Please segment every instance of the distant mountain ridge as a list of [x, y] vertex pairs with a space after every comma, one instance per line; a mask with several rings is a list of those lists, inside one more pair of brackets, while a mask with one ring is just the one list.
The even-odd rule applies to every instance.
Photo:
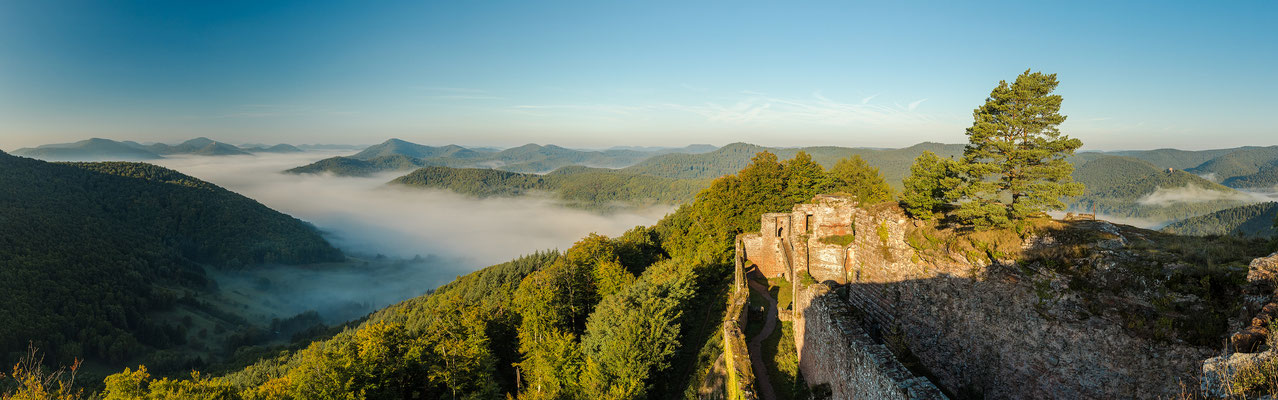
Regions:
[[134, 160], [134, 161], [159, 159], [163, 157], [145, 146], [132, 142], [119, 142], [107, 139], [94, 138], [72, 143], [43, 145], [33, 148], [24, 148], [13, 151], [14, 155], [53, 161], [69, 161], [78, 160], [89, 161], [112, 160]]
[[254, 153], [286, 153], [303, 152], [300, 148], [286, 144], [270, 146], [261, 145], [241, 147], [200, 137], [174, 145], [159, 143], [146, 145], [131, 141], [118, 141], [100, 138], [94, 138], [72, 143], [51, 144], [14, 150], [11, 154], [49, 161], [143, 161], [161, 159], [171, 155], [200, 155], [207, 156], [248, 155]]
[[705, 151], [707, 145], [694, 145], [681, 148], [663, 148], [651, 150], [612, 149], [600, 151], [570, 149], [554, 145], [531, 144], [500, 150], [481, 148], [469, 148], [457, 145], [433, 146], [422, 145], [398, 139], [390, 139], [382, 143], [369, 147], [355, 154], [348, 156], [333, 157], [287, 170], [287, 173], [304, 174], [329, 173], [340, 176], [366, 176], [387, 171], [404, 171], [427, 166], [444, 166], [458, 168], [491, 168], [520, 173], [544, 173], [568, 166], [582, 166], [613, 169], [629, 166], [654, 156], [679, 152]]

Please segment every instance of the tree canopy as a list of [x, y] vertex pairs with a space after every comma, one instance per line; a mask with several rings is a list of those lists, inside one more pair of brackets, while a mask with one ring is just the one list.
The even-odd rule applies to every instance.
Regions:
[[958, 218], [979, 227], [1004, 226], [1047, 210], [1065, 208], [1060, 197], [1082, 195], [1083, 186], [1071, 180], [1072, 165], [1065, 159], [1082, 145], [1081, 141], [1062, 134], [1058, 127], [1066, 118], [1060, 111], [1062, 97], [1053, 93], [1058, 84], [1056, 75], [1026, 70], [1012, 84], [1002, 80], [982, 105], [973, 111], [974, 123], [965, 133], [970, 137], [959, 166], [966, 180], [959, 190], [962, 198], [956, 211]]

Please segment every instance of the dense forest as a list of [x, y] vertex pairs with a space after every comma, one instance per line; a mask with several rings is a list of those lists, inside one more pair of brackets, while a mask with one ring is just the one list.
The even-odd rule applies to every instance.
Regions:
[[1161, 229], [1165, 232], [1183, 235], [1201, 236], [1214, 235], [1231, 235], [1257, 237], [1273, 237], [1278, 231], [1274, 228], [1278, 221], [1278, 202], [1268, 202], [1231, 208], [1175, 222]]
[[[1244, 204], [1245, 196], [1235, 190], [1215, 183], [1185, 171], [1160, 169], [1145, 161], [1127, 157], [1113, 156], [1102, 156], [1076, 166], [1072, 177], [1086, 186], [1084, 194], [1073, 199], [1070, 205], [1070, 209], [1086, 212], [1093, 211], [1110, 216], [1140, 218], [1164, 221], [1200, 215]], [[1182, 195], [1161, 200], [1151, 196], [1160, 190], [1186, 189]]]
[[538, 253], [474, 272], [423, 296], [378, 311], [360, 325], [296, 351], [287, 351], [221, 377], [194, 373], [191, 379], [152, 378], [145, 366], [108, 377], [105, 381], [107, 399], [238, 399], [355, 398], [384, 399], [419, 398], [492, 398], [510, 394], [525, 398], [695, 398], [695, 391], [718, 354], [717, 333], [730, 280], [732, 241], [737, 234], [759, 229], [759, 213], [782, 211], [819, 193], [836, 192], [851, 194], [870, 204], [891, 199], [891, 190], [875, 169], [856, 158], [840, 161], [829, 172], [803, 153], [783, 163], [770, 153], [761, 153], [738, 174], [722, 177], [653, 227], [637, 227], [615, 239], [591, 234], [564, 252]]
[[1252, 175], [1267, 167], [1278, 165], [1278, 145], [1268, 147], [1245, 147], [1213, 159], [1187, 170], [1192, 173], [1208, 177], [1217, 181], [1223, 181], [1231, 178]]
[[391, 184], [415, 187], [445, 189], [474, 197], [516, 196], [539, 192], [549, 193], [566, 205], [585, 209], [605, 211], [620, 207], [631, 207], [661, 204], [673, 205], [689, 201], [707, 182], [696, 180], [664, 178], [627, 173], [616, 170], [575, 166], [561, 168], [551, 173], [543, 175], [518, 173], [491, 169], [437, 167], [426, 167], [394, 180]]
[[714, 148], [703, 145], [694, 145], [681, 148], [665, 148], [638, 150], [626, 149], [613, 149], [598, 151], [568, 149], [560, 146], [530, 144], [498, 151], [489, 149], [470, 149], [455, 145], [437, 146], [425, 146], [397, 139], [391, 139], [350, 156], [328, 158], [311, 164], [290, 169], [284, 172], [301, 174], [330, 173], [339, 176], [366, 176], [380, 172], [405, 170], [427, 166], [444, 166], [458, 168], [494, 168], [506, 171], [524, 173], [544, 173], [568, 166], [581, 166], [605, 168], [622, 168], [656, 155], [671, 153], [688, 153], [703, 152]]
[[1228, 178], [1222, 181], [1224, 185], [1235, 188], [1246, 189], [1278, 190], [1278, 164], [1264, 167], [1254, 174], [1232, 177]]
[[7, 195], [0, 197], [0, 277], [0, 349], [3, 360], [12, 361], [26, 351], [30, 340], [46, 353], [50, 362], [68, 363], [74, 356], [102, 362], [123, 362], [186, 342], [186, 326], [153, 316], [187, 300], [189, 292], [207, 289], [211, 282], [206, 278], [203, 267], [237, 268], [256, 263], [294, 264], [341, 260], [345, 258], [308, 224], [268, 208], [252, 200], [200, 180], [154, 165], [131, 163], [49, 163], [0, 153], [0, 186]]

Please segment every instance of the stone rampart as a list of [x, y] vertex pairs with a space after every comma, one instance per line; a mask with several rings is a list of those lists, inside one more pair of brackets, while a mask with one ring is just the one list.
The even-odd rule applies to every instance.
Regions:
[[946, 399], [941, 390], [925, 378], [916, 376], [906, 369], [884, 345], [876, 343], [860, 326], [858, 318], [852, 314], [850, 305], [824, 284], [815, 284], [801, 291], [796, 299], [795, 327], [796, 347], [799, 353], [799, 367], [809, 385], [829, 384], [833, 399]]

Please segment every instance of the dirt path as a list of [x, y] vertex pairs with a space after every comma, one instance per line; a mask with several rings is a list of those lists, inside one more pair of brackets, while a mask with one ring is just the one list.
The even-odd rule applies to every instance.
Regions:
[[763, 328], [749, 343], [749, 350], [757, 387], [761, 400], [775, 400], [776, 396], [773, 390], [767, 368], [764, 362], [761, 345], [764, 340], [772, 334], [776, 327], [777, 315], [777, 301], [769, 294], [767, 286], [762, 285], [751, 279], [747, 279], [750, 289], [760, 294], [768, 303], [768, 307]]

